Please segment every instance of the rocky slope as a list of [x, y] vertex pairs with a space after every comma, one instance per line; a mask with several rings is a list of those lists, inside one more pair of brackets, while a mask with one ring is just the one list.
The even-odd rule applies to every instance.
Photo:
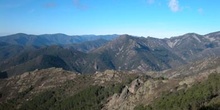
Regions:
[[[220, 74], [220, 58], [212, 58], [214, 59], [209, 59], [194, 63], [189, 65], [183, 66], [178, 69], [161, 72], [159, 73], [155, 72], [151, 74], [146, 73], [149, 75], [153, 75], [158, 74], [158, 76], [152, 76], [156, 78], [146, 80], [142, 80], [138, 78], [132, 81], [132, 83], [124, 88], [120, 94], [117, 93], [110, 97], [108, 102], [103, 109], [104, 110], [133, 110], [135, 106], [142, 104], [145, 105], [151, 104], [153, 101], [159, 97], [165, 92], [175, 93], [177, 91], [183, 90], [191, 87], [196, 84], [197, 84], [206, 80], [210, 74], [216, 73]], [[164, 78], [164, 76], [166, 77], [168, 78]]]
[[[33, 109], [34, 106], [36, 110], [37, 109], [43, 109], [37, 107], [42, 107], [46, 109], [88, 109], [119, 110], [133, 110], [137, 106], [141, 104], [146, 105], [152, 104], [155, 100], [160, 99], [161, 96], [168, 93], [169, 94], [175, 93], [183, 90], [184, 91], [194, 87], [194, 86], [203, 82], [211, 75], [220, 73], [220, 58], [212, 58], [200, 61], [171, 70], [160, 72], [149, 72], [143, 73], [116, 71], [112, 70], [108, 70], [104, 72], [97, 72], [91, 75], [82, 75], [78, 73], [75, 73], [58, 68], [52, 68], [48, 69], [36, 70], [31, 72], [27, 72], [23, 74], [14, 76], [7, 79], [1, 79], [0, 88], [1, 97], [0, 99], [1, 103], [0, 107], [18, 109]], [[49, 96], [46, 102], [43, 101], [45, 96]], [[210, 100], [218, 100], [217, 96], [216, 98]], [[85, 101], [84, 103], [80, 103], [81, 101]], [[80, 108], [73, 108], [78, 107]]]
[[[59, 104], [69, 103], [69, 98], [78, 97], [82, 92], [88, 92], [88, 89], [95, 90], [102, 92], [107, 92], [105, 97], [108, 98], [108, 96], [115, 92], [120, 92], [123, 87], [135, 78], [138, 77], [138, 74], [130, 72], [119, 72], [111, 70], [108, 70], [104, 72], [100, 73], [99, 72], [93, 75], [80, 75], [80, 74], [64, 70], [60, 68], [51, 68], [47, 69], [37, 70], [31, 72], [27, 72], [20, 75], [13, 76], [7, 79], [1, 79], [0, 90], [0, 109], [19, 109], [30, 107], [25, 104], [31, 105], [33, 101], [35, 101], [43, 106], [51, 109], [60, 108], [54, 105]], [[51, 108], [42, 100], [53, 100], [49, 97], [46, 99], [43, 98], [54, 93], [53, 97], [58, 101], [52, 103]], [[41, 109], [43, 108], [30, 108], [28, 109]], [[90, 100], [95, 100], [87, 97], [89, 101]], [[104, 101], [103, 97], [100, 101]], [[102, 105], [100, 102], [96, 104]], [[44, 102], [42, 103], [38, 100], [40, 100]], [[95, 93], [91, 95], [96, 95]], [[42, 95], [47, 95], [43, 97]], [[36, 105], [39, 107], [41, 105]]]
[[94, 60], [89, 64], [85, 70], [85, 72], [91, 71], [95, 72], [96, 71], [103, 71], [106, 69], [122, 70], [135, 71], [139, 71], [143, 72], [148, 71], [159, 71], [177, 67], [192, 62], [213, 57], [219, 56], [220, 54], [219, 36], [218, 32], [205, 35], [201, 35], [193, 33], [189, 33], [181, 36], [175, 37], [168, 39], [158, 39], [149, 37], [147, 38], [139, 37], [135, 37], [127, 35], [123, 35], [101, 47], [96, 49], [89, 53], [89, 58]]
[[[178, 66], [179, 65], [185, 64], [185, 61], [180, 58], [174, 53], [170, 50], [168, 49], [166, 44], [163, 40], [159, 39], [151, 38], [143, 38], [135, 37], [127, 35], [123, 35], [109, 43], [93, 51], [92, 54], [95, 54], [95, 59], [100, 60], [100, 59], [107, 60], [102, 62], [98, 60], [96, 64], [97, 66], [99, 62], [103, 63], [100, 65], [105, 65], [116, 70], [140, 71], [155, 70], [162, 70]], [[99, 71], [100, 70], [104, 70], [105, 68], [100, 67]]]
[[[219, 52], [217, 51], [212, 51], [213, 50], [218, 50], [219, 47], [219, 36], [215, 34], [200, 35], [195, 33], [190, 33], [180, 36], [171, 38], [166, 40], [167, 43], [170, 48], [177, 53], [177, 55], [181, 57], [183, 59], [188, 61], [192, 61], [197, 58], [204, 58], [206, 54], [206, 56], [210, 56], [219, 55]], [[207, 51], [211, 51], [211, 53]]]
[[[1, 85], [0, 83], [1, 89], [1, 101], [11, 99], [15, 97], [20, 93], [25, 92], [23, 91], [29, 90], [30, 93], [27, 97], [26, 95], [27, 100], [33, 96], [34, 95], [42, 91], [47, 90], [51, 88], [58, 87], [62, 84], [68, 80], [74, 80], [72, 79], [76, 78], [77, 74], [72, 72], [66, 71], [60, 68], [48, 68], [50, 69], [36, 70], [31, 72], [27, 72], [21, 75], [17, 75], [5, 80], [1, 80]], [[9, 91], [11, 92], [8, 92]]]

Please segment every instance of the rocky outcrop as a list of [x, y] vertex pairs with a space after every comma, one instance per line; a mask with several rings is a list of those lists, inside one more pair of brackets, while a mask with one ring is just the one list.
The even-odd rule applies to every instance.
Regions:
[[130, 93], [135, 94], [135, 93], [139, 87], [139, 86], [144, 82], [139, 79], [135, 79], [135, 80], [131, 82], [131, 85], [128, 89]]
[[135, 94], [138, 88], [142, 83], [143, 82], [139, 79], [136, 79], [131, 83], [130, 87], [126, 86], [125, 86], [120, 94], [115, 93], [115, 94], [111, 96], [108, 100], [108, 102], [103, 109], [104, 110], [128, 110], [132, 109], [132, 106], [130, 106], [131, 103], [130, 102], [131, 100], [130, 99], [132, 94]]
[[107, 70], [103, 72], [97, 72], [93, 75], [92, 76], [92, 77], [94, 81], [93, 85], [103, 85], [111, 83], [120, 83], [129, 82], [129, 80], [131, 80], [136, 79], [134, 78], [140, 75], [139, 73], [131, 72], [119, 71], [111, 70]]
[[119, 75], [120, 75], [119, 72], [112, 70], [107, 70], [104, 72], [96, 72], [94, 76], [93, 77], [95, 81], [95, 84], [102, 84], [109, 81], [113, 80], [119, 82], [121, 82], [121, 79]]
[[206, 60], [193, 63], [173, 70], [169, 70], [162, 72], [150, 72], [148, 75], [155, 73], [154, 76], [158, 78], [149, 78], [148, 80], [144, 81], [138, 78], [134, 80], [129, 84], [131, 85], [127, 85], [120, 94], [115, 94], [109, 98], [108, 102], [104, 106], [103, 110], [133, 110], [136, 105], [142, 104], [147, 105], [151, 103], [154, 100], [159, 97], [165, 92], [167, 93], [189, 88], [195, 84], [199, 83], [207, 79], [210, 74], [215, 73], [220, 73], [220, 68], [219, 64], [220, 62], [220, 58], [211, 58]]

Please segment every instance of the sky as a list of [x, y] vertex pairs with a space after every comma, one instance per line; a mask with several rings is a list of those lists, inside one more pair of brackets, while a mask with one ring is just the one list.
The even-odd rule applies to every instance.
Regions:
[[37, 34], [46, 34], [63, 33], [69, 35], [84, 35], [93, 34], [97, 35], [116, 34], [127, 34], [146, 37], [149, 36], [159, 38], [167, 38], [193, 32], [204, 35], [211, 32], [220, 31], [220, 0], [0, 0], [0, 36], [5, 35], [18, 33]]

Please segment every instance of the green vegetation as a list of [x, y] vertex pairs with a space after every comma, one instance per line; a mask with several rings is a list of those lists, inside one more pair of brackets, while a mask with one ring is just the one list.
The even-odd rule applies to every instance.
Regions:
[[215, 110], [219, 108], [220, 108], [220, 75], [218, 74], [211, 74], [207, 80], [199, 84], [193, 86], [187, 90], [181, 90], [173, 93], [169, 93], [165, 94], [159, 98], [155, 100], [152, 104], [145, 107], [143, 105], [139, 105], [135, 107], [135, 110]]
[[48, 91], [41, 94], [35, 97], [30, 101], [28, 101], [19, 109], [24, 110], [33, 110], [31, 109], [40, 110], [46, 110], [50, 109], [57, 110], [90, 110], [88, 109], [94, 110], [98, 110], [102, 108], [102, 105], [107, 98], [115, 93], [116, 93], [120, 92], [123, 87], [122, 85], [111, 85], [110, 87], [94, 86], [89, 87], [78, 93], [68, 98], [64, 99], [60, 99], [59, 96], [62, 94], [58, 92], [60, 91]]
[[55, 89], [46, 91], [39, 94], [28, 101], [26, 101], [23, 103], [19, 102], [21, 98], [24, 98], [27, 93], [33, 88], [31, 87], [29, 88], [20, 94], [19, 93], [18, 97], [8, 101], [7, 102], [0, 105], [0, 110], [9, 110], [18, 109], [16, 105], [21, 104], [20, 110], [68, 110], [98, 110], [102, 108], [107, 98], [115, 93], [117, 93], [121, 92], [124, 86], [121, 84], [111, 84], [111, 85], [104, 87], [106, 86], [91, 86], [84, 89], [79, 92], [75, 93], [73, 96], [67, 97], [63, 97], [63, 89]]
[[105, 87], [99, 86], [92, 86], [75, 95], [66, 99], [63, 101], [57, 106], [56, 105], [56, 109], [67, 110], [71, 110], [69, 109], [76, 110], [89, 110], [87, 109], [96, 110], [100, 110], [102, 107], [102, 105], [107, 98], [111, 95], [116, 92], [119, 92], [120, 88], [120, 86]]
[[2, 103], [0, 105], [0, 110], [14, 110], [16, 107], [16, 101], [10, 100], [6, 101], [8, 102]]
[[18, 96], [10, 100], [5, 101], [7, 102], [1, 103], [0, 104], [0, 110], [12, 110], [16, 109], [17, 105], [19, 105], [21, 103], [20, 99], [24, 98], [33, 88], [33, 86], [31, 86], [25, 90], [17, 95]]
[[25, 103], [24, 103], [20, 109], [23, 110], [34, 110], [32, 109], [39, 110], [47, 110], [51, 108], [57, 101], [57, 97], [55, 96], [55, 92], [53, 91], [47, 91], [43, 93], [42, 93], [39, 95], [33, 98], [32, 100]]

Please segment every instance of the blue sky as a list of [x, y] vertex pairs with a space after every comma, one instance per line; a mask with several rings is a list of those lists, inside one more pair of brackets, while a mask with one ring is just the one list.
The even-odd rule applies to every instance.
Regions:
[[127, 34], [139, 36], [150, 36], [160, 38], [176, 36], [191, 32], [202, 34], [206, 34], [210, 32], [220, 31], [220, 0], [0, 0], [0, 35], [4, 35], [17, 33], [40, 34], [45, 34], [62, 33], [70, 35], [76, 35], [95, 34], [99, 35], [108, 34]]

